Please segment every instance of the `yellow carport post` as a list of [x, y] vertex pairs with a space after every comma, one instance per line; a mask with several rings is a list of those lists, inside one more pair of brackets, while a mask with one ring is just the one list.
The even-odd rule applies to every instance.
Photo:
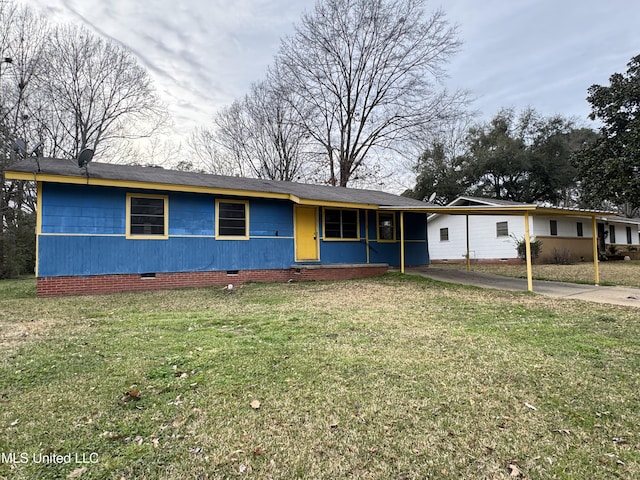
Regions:
[[469, 216], [467, 213], [466, 218], [466, 267], [467, 271], [470, 271], [470, 250], [469, 229]]
[[405, 272], [405, 244], [404, 235], [405, 237], [404, 228], [404, 211], [400, 211], [400, 253], [401, 273], [404, 274]]
[[599, 276], [598, 248], [597, 226], [596, 216], [592, 214], [592, 244], [594, 267], [594, 283], [597, 287], [600, 283]]
[[526, 211], [524, 216], [525, 222], [525, 248], [526, 252], [527, 274], [527, 279], [528, 291], [533, 292], [532, 273], [531, 250], [530, 240], [529, 217], [529, 213], [530, 212]]

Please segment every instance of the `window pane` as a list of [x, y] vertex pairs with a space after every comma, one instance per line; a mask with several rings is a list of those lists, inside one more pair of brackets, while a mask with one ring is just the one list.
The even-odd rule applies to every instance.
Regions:
[[615, 227], [614, 225], [610, 225], [609, 228], [609, 242], [612, 243], [616, 243], [616, 236]]
[[497, 236], [499, 237], [503, 236], [507, 236], [509, 235], [508, 228], [508, 222], [497, 222], [496, 224], [496, 228]]
[[342, 215], [342, 238], [358, 238], [357, 223], [357, 211], [347, 210], [341, 211]]
[[379, 240], [393, 240], [394, 236], [393, 221], [393, 214], [379, 214]]
[[555, 220], [550, 220], [550, 235], [557, 235], [557, 221]]
[[353, 210], [339, 210], [325, 209], [324, 214], [325, 238], [358, 238], [358, 232], [357, 211]]
[[578, 237], [582, 237], [583, 235], [583, 226], [582, 222], [577, 222], [577, 235]]
[[130, 234], [138, 235], [164, 235], [165, 231], [164, 224], [165, 224], [164, 199], [160, 198], [130, 197], [130, 208], [131, 212], [130, 221]]
[[448, 228], [441, 228], [440, 231], [440, 241], [448, 241], [449, 239], [449, 237]]
[[232, 203], [218, 202], [218, 226], [219, 228], [218, 235], [225, 236], [246, 236], [246, 205], [243, 203]]
[[328, 238], [341, 238], [341, 211], [337, 210], [330, 210], [326, 209], [324, 213], [325, 217], [325, 236]]

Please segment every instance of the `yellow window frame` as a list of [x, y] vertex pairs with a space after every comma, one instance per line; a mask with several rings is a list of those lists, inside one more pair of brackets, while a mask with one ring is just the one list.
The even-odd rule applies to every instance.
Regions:
[[[377, 241], [381, 243], [392, 243], [397, 241], [396, 234], [396, 216], [395, 212], [384, 212], [376, 211], [376, 221]], [[383, 239], [381, 235], [381, 218], [386, 216], [391, 216], [392, 239]]]
[[[250, 240], [250, 212], [249, 201], [245, 200], [238, 200], [216, 199], [215, 208], [215, 238], [218, 240]], [[220, 227], [219, 223], [220, 217], [220, 203], [237, 204], [243, 204], [245, 207], [245, 235], [220, 235]]]
[[[148, 194], [127, 192], [126, 197], [126, 230], [125, 234], [127, 239], [142, 240], [166, 240], [169, 236], [169, 206], [168, 195], [164, 195]], [[154, 234], [131, 234], [131, 198], [145, 198], [162, 199], [164, 203], [164, 234], [160, 235]]]
[[[324, 241], [361, 241], [360, 213], [360, 209], [337, 208], [327, 207], [323, 207], [322, 217], [322, 225], [323, 233], [322, 237]], [[327, 237], [326, 232], [326, 210], [347, 211], [356, 211], [356, 222], [357, 236], [352, 238], [350, 237], [346, 238], [338, 237]]]

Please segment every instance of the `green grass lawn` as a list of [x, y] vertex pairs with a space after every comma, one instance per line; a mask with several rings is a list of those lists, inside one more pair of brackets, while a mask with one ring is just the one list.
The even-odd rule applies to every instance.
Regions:
[[[577, 479], [640, 478], [640, 313], [638, 309], [547, 298], [529, 294], [450, 286], [420, 278], [393, 274], [378, 279], [330, 283], [251, 284], [228, 293], [216, 288], [98, 296], [36, 299], [34, 280], [1, 281], [0, 289], [0, 478], [13, 479], [187, 479], [340, 479], [515, 479]], [[57, 463], [35, 463], [46, 458], [60, 459]]]

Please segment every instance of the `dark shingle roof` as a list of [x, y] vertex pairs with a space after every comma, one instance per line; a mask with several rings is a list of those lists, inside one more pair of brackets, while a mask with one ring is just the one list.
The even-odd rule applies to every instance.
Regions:
[[[219, 189], [240, 192], [264, 193], [266, 197], [275, 194], [289, 195], [299, 199], [310, 201], [363, 204], [382, 206], [427, 206], [424, 202], [380, 191], [259, 179], [216, 175], [172, 170], [162, 168], [121, 165], [95, 162], [88, 165], [88, 175], [94, 184], [99, 184], [101, 180], [110, 181], [117, 181], [148, 184], [149, 189], [161, 189], [162, 185], [168, 185], [188, 188]], [[84, 169], [79, 168], [76, 162], [71, 160], [44, 158], [39, 159], [40, 171], [34, 158], [28, 158], [7, 168], [6, 172], [10, 178], [10, 172], [39, 175], [53, 181], [52, 176], [83, 178], [87, 176]]]

